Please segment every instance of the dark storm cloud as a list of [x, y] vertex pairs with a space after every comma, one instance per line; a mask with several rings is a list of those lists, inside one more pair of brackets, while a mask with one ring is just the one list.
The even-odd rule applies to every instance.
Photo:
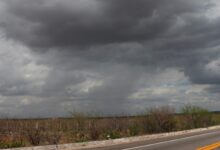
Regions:
[[[97, 109], [110, 113], [113, 111], [116, 113], [128, 109], [132, 109], [132, 103], [137, 109], [142, 104], [148, 103], [149, 104], [158, 101], [161, 105], [169, 103], [172, 98], [169, 94], [165, 94], [161, 97], [153, 94], [151, 98], [147, 97], [138, 102], [132, 101], [128, 97], [142, 88], [150, 88], [158, 80], [164, 83], [171, 78], [176, 78], [183, 80], [180, 74], [171, 72], [166, 80], [159, 75], [171, 68], [184, 74], [192, 84], [207, 84], [211, 87], [205, 91], [209, 92], [218, 91], [220, 82], [219, 66], [217, 65], [220, 55], [220, 18], [213, 18], [207, 12], [216, 6], [212, 1], [200, 0], [82, 0], [15, 0], [0, 0], [0, 6], [4, 3], [4, 10], [0, 10], [0, 29], [5, 33], [2, 37], [6, 40], [12, 40], [27, 46], [35, 57], [39, 57], [39, 59], [35, 60], [36, 66], [41, 65], [46, 66], [48, 70], [41, 66], [36, 69], [47, 73], [41, 78], [35, 79], [38, 74], [32, 73], [35, 78], [30, 80], [23, 77], [22, 71], [16, 68], [21, 68], [23, 64], [11, 67], [11, 73], [4, 65], [0, 66], [0, 71], [5, 71], [5, 73], [0, 75], [0, 79], [7, 80], [4, 84], [0, 82], [0, 94], [4, 96], [22, 96], [26, 95], [41, 99], [43, 102], [23, 106], [26, 102], [21, 100], [21, 108], [28, 112], [35, 107], [51, 107], [49, 103], [57, 108], [62, 105], [75, 106], [82, 110]], [[150, 82], [155, 75], [157, 77], [152, 84], [142, 87], [141, 78], [147, 78], [143, 82]], [[180, 100], [187, 99], [187, 96], [176, 96], [180, 99], [175, 103], [185, 103]], [[192, 98], [199, 99], [195, 93]], [[10, 62], [6, 61], [1, 64], [7, 64]], [[43, 84], [38, 84], [41, 80]], [[177, 90], [181, 85], [177, 85]], [[166, 90], [162, 92], [170, 92]]]
[[193, 83], [204, 84], [208, 84], [219, 85], [220, 83], [220, 78], [219, 74], [216, 74], [209, 70], [205, 69], [204, 70], [204, 65], [200, 64], [202, 65], [198, 64], [200, 65], [192, 65], [192, 66], [185, 69], [185, 71], [186, 75], [190, 76], [190, 78]]
[[[141, 0], [136, 1], [128, 0], [123, 0], [119, 1], [113, 0], [108, 1], [94, 0], [84, 0], [80, 2], [68, 0], [62, 1], [54, 1], [50, 0], [46, 1], [38, 0], [33, 2], [29, 0], [10, 1], [6, 1], [8, 10], [11, 14], [12, 19], [16, 20], [16, 24], [13, 24], [14, 20], [8, 21], [7, 19], [0, 24], [4, 24], [7, 35], [28, 45], [34, 47], [45, 48], [47, 49], [53, 47], [64, 47], [87, 46], [113, 43], [130, 42], [142, 42], [148, 40], [154, 40], [152, 39], [163, 37], [166, 33], [175, 23], [178, 16], [190, 13], [199, 13], [205, 10], [208, 5], [203, 2], [198, 3], [189, 0], [185, 1], [179, 0], [160, 1], [148, 0], [149, 1]], [[82, 8], [75, 8], [79, 6]]]

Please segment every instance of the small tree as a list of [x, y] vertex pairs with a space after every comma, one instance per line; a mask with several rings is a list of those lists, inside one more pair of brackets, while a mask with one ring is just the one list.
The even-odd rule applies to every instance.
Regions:
[[210, 112], [206, 109], [201, 107], [189, 105], [185, 105], [182, 109], [183, 116], [184, 114], [186, 128], [191, 128], [206, 127], [210, 125], [212, 125], [212, 116]]

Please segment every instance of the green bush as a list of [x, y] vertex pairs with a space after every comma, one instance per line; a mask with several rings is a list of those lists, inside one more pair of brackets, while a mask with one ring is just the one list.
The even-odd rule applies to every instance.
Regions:
[[135, 136], [139, 134], [140, 132], [140, 126], [139, 125], [135, 123], [135, 124], [130, 125], [129, 128], [129, 135], [131, 136]]
[[212, 114], [206, 109], [201, 107], [189, 105], [187, 105], [182, 108], [182, 113], [185, 119], [184, 118], [184, 123], [186, 128], [191, 128], [206, 127], [214, 124], [212, 120]]
[[20, 141], [12, 141], [8, 142], [4, 141], [0, 141], [0, 148], [11, 148], [24, 147], [25, 146], [25, 142], [22, 140], [18, 140]]
[[116, 139], [121, 137], [120, 133], [116, 131], [109, 131], [105, 134], [105, 138], [108, 139]]

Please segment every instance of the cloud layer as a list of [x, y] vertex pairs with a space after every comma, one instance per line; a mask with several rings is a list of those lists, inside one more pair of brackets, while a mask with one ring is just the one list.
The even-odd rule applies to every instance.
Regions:
[[105, 114], [134, 113], [151, 106], [166, 105], [171, 105], [177, 108], [187, 103], [191, 103], [207, 107], [214, 110], [220, 105], [218, 93], [220, 84], [220, 33], [219, 29], [220, 21], [220, 4], [214, 0], [205, 1], [197, 0], [136, 0], [111, 0], [107, 1], [97, 0], [61, 0], [37, 0], [33, 1], [25, 0], [0, 0], [0, 41], [1, 45], [0, 50], [1, 55], [0, 66], [0, 112], [9, 112], [13, 115], [24, 116], [54, 116], [65, 115], [68, 110], [87, 111], [97, 111]]

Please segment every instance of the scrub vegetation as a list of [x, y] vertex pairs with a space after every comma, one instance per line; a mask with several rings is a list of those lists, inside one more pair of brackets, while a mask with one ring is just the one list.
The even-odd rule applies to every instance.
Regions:
[[0, 148], [8, 148], [17, 147], [32, 146], [54, 144], [68, 143], [89, 141], [98, 140], [117, 139], [115, 138], [128, 137], [133, 136], [176, 131], [210, 126], [220, 124], [220, 114], [218, 113], [210, 112], [203, 108], [195, 106], [187, 105], [182, 108], [181, 113], [176, 113], [174, 108], [168, 107], [167, 106], [149, 109], [149, 110], [141, 115], [134, 116], [118, 117], [93, 117], [80, 113], [73, 113], [70, 118], [36, 119], [0, 119]]

